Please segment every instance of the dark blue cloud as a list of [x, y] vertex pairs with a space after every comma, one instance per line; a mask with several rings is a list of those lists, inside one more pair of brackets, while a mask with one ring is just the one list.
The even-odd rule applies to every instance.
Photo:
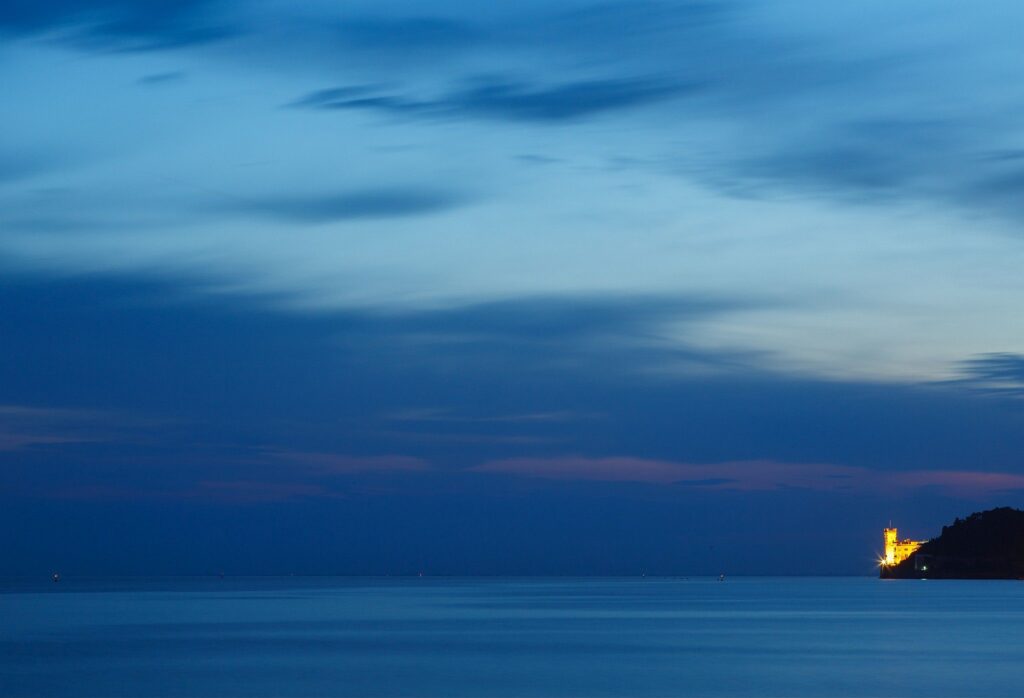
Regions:
[[[401, 75], [439, 73], [454, 69], [461, 73], [467, 65], [487, 66], [474, 71], [483, 74], [508, 69], [508, 57], [541, 54], [553, 61], [551, 73], [566, 65], [605, 65], [664, 52], [665, 40], [675, 40], [676, 47], [700, 43], [699, 53], [707, 43], [700, 37], [716, 23], [727, 18], [733, 8], [733, 2], [602, 2], [566, 9], [555, 4], [544, 8], [496, 7], [495, 11], [479, 12], [455, 5], [434, 4], [426, 16], [415, 3], [370, 13], [343, 7], [316, 17], [283, 15], [278, 18], [283, 26], [262, 26], [264, 45], [282, 55], [301, 54], [327, 66], [361, 66], [377, 72], [389, 72], [402, 65]], [[678, 74], [679, 64], [669, 67], [670, 74]]]
[[994, 158], [968, 164], [969, 170], [980, 172], [962, 191], [956, 192], [956, 198], [961, 203], [965, 203], [977, 209], [998, 211], [1019, 218], [1024, 217], [1024, 169], [1014, 151], [1000, 153]]
[[313, 92], [295, 102], [294, 106], [330, 110], [366, 109], [410, 116], [437, 117], [468, 117], [553, 123], [571, 121], [606, 112], [627, 109], [677, 98], [698, 89], [694, 84], [675, 84], [648, 78], [604, 79], [567, 82], [552, 85], [523, 83], [504, 79], [479, 79], [467, 87], [455, 90], [439, 97], [423, 99], [361, 87], [341, 87]]
[[[442, 310], [286, 314], [252, 301], [205, 296], [200, 279], [173, 284], [104, 278], [33, 278], [8, 274], [0, 285], [0, 325], [13, 329], [0, 345], [0, 425], [21, 440], [0, 441], [0, 513], [5, 573], [50, 568], [56, 559], [67, 572], [183, 573], [211, 571], [356, 573], [415, 572], [420, 565], [439, 573], [623, 573], [632, 565], [688, 574], [729, 556], [736, 572], [854, 572], [893, 509], [939, 525], [966, 505], [941, 493], [852, 495], [830, 492], [727, 493], [696, 486], [535, 480], [465, 470], [486, 461], [510, 457], [619, 456], [698, 463], [761, 459], [798, 463], [833, 463], [889, 471], [937, 468], [1017, 471], [1024, 440], [1021, 417], [1000, 395], [986, 396], [962, 386], [921, 386], [800, 380], [768, 375], [738, 361], [725, 368], [717, 352], [686, 349], [716, 371], [675, 372], [677, 350], [635, 341], [657, 336], [664, 322], [685, 323], [747, 307], [743, 301], [662, 297], [513, 300]], [[806, 533], [808, 523], [830, 542], [828, 554], [797, 570], [774, 544]], [[978, 369], [986, 375], [1015, 374], [1017, 363], [1000, 360]], [[32, 527], [31, 545], [24, 545], [12, 532]], [[702, 545], [680, 542], [685, 530]], [[772, 550], [748, 556], [750, 544]]]
[[218, 206], [217, 210], [258, 216], [289, 223], [310, 224], [320, 224], [338, 221], [404, 217], [427, 215], [453, 209], [465, 205], [469, 197], [441, 189], [411, 188], [382, 188], [323, 195], [314, 194], [287, 196], [264, 196], [240, 202]]
[[475, 25], [469, 22], [449, 18], [424, 16], [389, 17], [357, 16], [341, 19], [332, 24], [332, 33], [343, 50], [365, 50], [404, 53], [426, 51], [433, 53], [464, 48], [477, 44], [485, 39], [485, 33]]
[[529, 30], [546, 42], [559, 36], [568, 41], [584, 39], [589, 42], [627, 41], [648, 36], [652, 32], [691, 30], [706, 30], [709, 24], [730, 19], [742, 5], [732, 0], [684, 0], [673, 2], [645, 0], [627, 1], [613, 0], [581, 5], [564, 10], [555, 6], [547, 21], [531, 24]]
[[[742, 301], [663, 297], [506, 300], [452, 309], [378, 312], [356, 311], [294, 315], [262, 310], [256, 304], [168, 297], [171, 288], [159, 284], [97, 280], [6, 280], [1, 288], [0, 322], [19, 329], [0, 346], [0, 403], [127, 412], [174, 418], [197, 418], [211, 429], [235, 433], [243, 443], [319, 452], [348, 448], [360, 453], [394, 453], [396, 441], [373, 431], [397, 428], [390, 416], [407, 410], [444, 409], [454, 414], [492, 416], [554, 413], [591, 416], [582, 420], [495, 420], [479, 423], [480, 433], [555, 438], [560, 449], [694, 462], [769, 458], [781, 461], [832, 462], [882, 468], [959, 467], [1014, 468], [1022, 437], [1018, 416], [996, 398], [984, 399], [961, 389], [800, 380], [762, 373], [739, 356], [658, 341], [666, 322], [676, 327], [751, 307]], [[484, 444], [475, 453], [444, 445], [407, 455], [464, 464], [514, 453]], [[451, 429], [464, 433], [465, 424], [452, 424]]]
[[15, 36], [45, 36], [67, 41], [81, 48], [100, 50], [150, 50], [174, 48], [208, 42], [225, 37], [234, 31], [231, 27], [213, 18], [213, 13], [220, 3], [210, 0], [48, 0], [44, 2], [29, 0], [11, 0], [0, 5], [0, 31]]
[[1024, 355], [1008, 353], [992, 353], [970, 358], [961, 363], [961, 368], [966, 377], [956, 382], [959, 384], [998, 394], [1024, 396]]
[[32, 176], [50, 169], [56, 165], [56, 158], [45, 153], [25, 151], [0, 151], [0, 184], [10, 181], [18, 180]]
[[746, 198], [770, 198], [780, 196], [825, 197], [851, 203], [874, 206], [894, 203], [927, 202], [945, 209], [952, 207], [1019, 220], [1024, 214], [1021, 198], [1024, 187], [1018, 152], [1013, 149], [988, 149], [1010, 125], [996, 120], [982, 127], [979, 120], [937, 120], [924, 117], [846, 122], [815, 120], [809, 132], [767, 128], [751, 141], [746, 153], [725, 155], [712, 160], [684, 157], [669, 166], [676, 172], [728, 194]]
[[626, 338], [643, 337], [661, 322], [670, 319], [678, 321], [700, 319], [737, 310], [767, 305], [767, 301], [736, 300], [702, 296], [680, 297], [649, 295], [621, 296], [581, 295], [576, 297], [570, 296], [542, 297], [485, 302], [459, 308], [438, 310], [430, 312], [390, 313], [380, 320], [390, 326], [413, 332], [438, 332], [458, 337], [488, 338], [503, 341], [511, 339], [538, 341], [613, 335]]
[[876, 203], [892, 199], [917, 198], [941, 194], [941, 185], [952, 184], [947, 177], [938, 178], [936, 174], [953, 165], [956, 153], [965, 148], [963, 123], [904, 119], [900, 120], [872, 120], [830, 125], [821, 133], [792, 142], [782, 141], [768, 146], [775, 152], [739, 159], [728, 168], [721, 171], [719, 183], [736, 192], [753, 194], [783, 190], [823, 193], [854, 200]]
[[185, 78], [185, 73], [182, 71], [172, 71], [146, 75], [139, 79], [138, 84], [147, 86], [162, 85], [169, 83], [179, 82]]

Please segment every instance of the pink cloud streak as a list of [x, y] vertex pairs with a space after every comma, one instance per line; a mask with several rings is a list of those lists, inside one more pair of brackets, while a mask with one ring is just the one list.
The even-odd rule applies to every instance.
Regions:
[[823, 491], [848, 491], [881, 493], [933, 488], [944, 490], [948, 494], [971, 497], [998, 491], [1024, 489], [1024, 475], [1003, 472], [935, 471], [924, 470], [887, 472], [858, 467], [815, 463], [787, 463], [768, 460], [736, 461], [707, 464], [698, 464], [629, 457], [594, 458], [579, 456], [548, 458], [516, 458], [490, 461], [470, 469], [475, 472], [508, 474], [554, 480], [580, 481], [627, 482], [659, 484], [688, 484], [714, 490], [765, 491], [795, 488]]
[[341, 496], [318, 484], [290, 482], [276, 482], [245, 480], [228, 480], [224, 481], [203, 481], [185, 489], [151, 489], [110, 485], [80, 485], [61, 489], [47, 494], [58, 499], [89, 501], [154, 501], [187, 500], [242, 504], [253, 503], [281, 502], [305, 498], [336, 498]]

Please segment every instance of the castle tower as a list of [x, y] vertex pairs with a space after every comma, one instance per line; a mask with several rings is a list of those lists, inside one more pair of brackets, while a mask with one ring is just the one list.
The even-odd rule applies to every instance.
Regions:
[[884, 549], [884, 556], [881, 561], [882, 567], [893, 567], [898, 565], [916, 552], [926, 541], [899, 540], [897, 528], [891, 527], [883, 529]]
[[896, 527], [892, 527], [883, 529], [884, 545], [884, 566], [893, 566], [898, 563], [896, 551], [898, 540], [898, 532]]

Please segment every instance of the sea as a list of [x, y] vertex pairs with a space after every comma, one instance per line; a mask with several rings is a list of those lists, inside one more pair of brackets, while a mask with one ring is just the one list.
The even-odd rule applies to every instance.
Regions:
[[0, 696], [120, 696], [595, 697], [745, 697], [822, 696], [1019, 697], [1024, 695], [1024, 582], [884, 580], [869, 578], [460, 578], [215, 578], [0, 580]]

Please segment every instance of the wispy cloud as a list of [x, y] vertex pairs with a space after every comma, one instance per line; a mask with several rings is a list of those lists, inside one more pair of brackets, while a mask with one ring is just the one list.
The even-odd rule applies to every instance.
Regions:
[[914, 490], [935, 488], [950, 496], [977, 497], [1003, 491], [1024, 490], [1024, 475], [1002, 472], [930, 470], [900, 471], [881, 471], [858, 467], [824, 464], [789, 463], [773, 461], [746, 461], [698, 464], [627, 457], [592, 457], [568, 456], [552, 458], [516, 458], [491, 461], [471, 468], [473, 472], [507, 474], [554, 480], [678, 484], [715, 490], [770, 491], [786, 489], [902, 495]]
[[881, 487], [891, 488], [900, 493], [909, 490], [934, 488], [941, 490], [948, 495], [972, 498], [1002, 492], [1018, 492], [1024, 490], [1024, 475], [1006, 472], [920, 470], [914, 471], [886, 473], [875, 477]]
[[547, 84], [534, 84], [507, 79], [478, 79], [465, 86], [435, 97], [418, 98], [409, 95], [363, 87], [340, 87], [313, 92], [294, 102], [292, 106], [328, 110], [368, 109], [410, 116], [432, 117], [469, 117], [515, 121], [559, 123], [576, 120], [606, 112], [627, 109], [676, 98], [699, 89], [696, 84], [670, 83], [653, 78], [633, 78], [599, 79]]
[[84, 49], [103, 51], [115, 50], [138, 51], [176, 48], [209, 42], [226, 37], [238, 29], [230, 23], [216, 17], [222, 3], [217, 0], [57, 0], [45, 3], [25, 2], [8, 2], [0, 5], [0, 31], [19, 36], [40, 36], [60, 40]]
[[962, 362], [959, 367], [965, 377], [951, 382], [960, 385], [1000, 395], [1013, 395], [1024, 396], [1024, 355], [1009, 353], [991, 353], [970, 358]]
[[91, 484], [64, 486], [45, 493], [48, 498], [63, 500], [108, 502], [113, 501], [192, 501], [231, 504], [260, 504], [317, 498], [338, 498], [343, 496], [321, 484], [295, 482], [244, 480], [206, 480], [189, 487], [172, 489], [152, 487], [124, 486], [113, 484]]
[[384, 418], [390, 421], [407, 422], [475, 423], [482, 424], [506, 424], [563, 422], [584, 419], [593, 419], [599, 415], [569, 411], [555, 411], [512, 414], [468, 415], [456, 413], [451, 410], [442, 408], [420, 408], [402, 410], [385, 415]]
[[331, 453], [316, 452], [286, 451], [271, 451], [263, 454], [273, 461], [291, 464], [321, 474], [347, 474], [398, 471], [426, 471], [431, 469], [430, 463], [420, 458], [397, 455], [359, 456]]
[[217, 210], [261, 217], [287, 223], [308, 224], [322, 224], [340, 221], [410, 217], [438, 213], [457, 208], [467, 203], [468, 197], [447, 190], [426, 188], [382, 188], [326, 194], [308, 194], [288, 196], [268, 196], [234, 201], [217, 205]]
[[500, 434], [462, 431], [456, 432], [446, 431], [398, 430], [375, 430], [370, 435], [380, 438], [410, 442], [494, 445], [517, 445], [522, 446], [548, 444], [558, 440], [550, 437], [525, 434]]
[[123, 428], [138, 425], [137, 419], [123, 418], [109, 412], [6, 404], [0, 406], [0, 451], [16, 451], [36, 447], [109, 441], [117, 438], [116, 434]]
[[56, 159], [47, 153], [19, 150], [5, 150], [0, 152], [0, 183], [27, 178], [46, 171], [56, 164]]
[[402, 51], [428, 50], [433, 53], [457, 50], [478, 44], [487, 38], [485, 33], [479, 26], [468, 21], [438, 16], [416, 16], [394, 17], [364, 15], [340, 18], [328, 25], [327, 30], [343, 49], [393, 53], [400, 47]]
[[803, 487], [815, 489], [837, 489], [856, 476], [862, 474], [862, 469], [834, 465], [781, 463], [770, 461], [749, 461], [708, 464], [695, 464], [628, 457], [584, 457], [570, 456], [551, 458], [517, 458], [492, 461], [474, 467], [473, 471], [487, 473], [502, 473], [558, 480], [584, 480], [618, 482], [637, 482], [663, 484], [678, 483], [717, 489], [754, 490], [773, 490], [785, 487]]
[[238, 480], [234, 481], [202, 481], [193, 489], [184, 493], [182, 498], [234, 503], [257, 503], [276, 502], [310, 498], [332, 498], [340, 496], [322, 485], [290, 482], [272, 482]]
[[149, 74], [144, 76], [138, 80], [138, 84], [146, 86], [156, 86], [183, 81], [186, 75], [184, 71], [172, 71]]
[[[149, 470], [128, 477], [113, 475], [101, 463], [85, 469], [71, 482], [39, 482], [24, 488], [27, 493], [45, 498], [91, 501], [203, 501], [233, 503], [263, 503], [315, 498], [342, 498], [353, 482], [363, 483], [377, 475], [404, 475], [439, 472], [425, 458], [397, 455], [350, 455], [339, 453], [280, 449], [258, 451], [248, 456], [226, 455], [216, 447], [208, 445], [196, 452], [180, 455], [173, 474], [160, 470], [160, 461], [150, 462], [136, 456], [133, 461]], [[198, 467], [187, 467], [198, 459], [203, 463]], [[216, 467], [205, 462], [211, 458], [217, 459]]]

